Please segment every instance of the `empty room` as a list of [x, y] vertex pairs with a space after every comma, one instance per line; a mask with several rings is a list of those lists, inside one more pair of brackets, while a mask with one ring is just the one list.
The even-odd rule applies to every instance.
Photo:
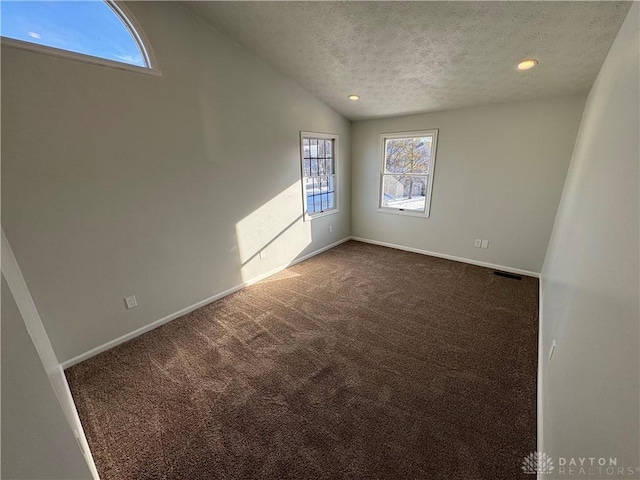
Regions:
[[328, 479], [363, 480], [640, 479], [640, 4], [626, 1], [559, 2], [189, 1], [1, 1], [1, 476], [8, 480], [133, 480], [156, 479], [285, 480]]

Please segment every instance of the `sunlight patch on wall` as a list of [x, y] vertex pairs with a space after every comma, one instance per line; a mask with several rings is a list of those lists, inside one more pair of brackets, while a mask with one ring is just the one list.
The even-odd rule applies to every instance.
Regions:
[[301, 191], [299, 181], [295, 183], [267, 202], [236, 224], [236, 232], [241, 263], [241, 270], [243, 281], [248, 281], [293, 261], [312, 241], [310, 222], [303, 222]]

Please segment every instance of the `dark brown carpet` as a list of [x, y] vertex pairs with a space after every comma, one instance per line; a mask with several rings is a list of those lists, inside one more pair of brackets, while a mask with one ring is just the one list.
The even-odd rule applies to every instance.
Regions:
[[520, 470], [522, 458], [536, 447], [536, 352], [538, 281], [527, 277], [519, 281], [493, 275], [493, 270], [351, 241], [73, 367], [66, 373], [102, 479], [488, 479], [531, 479]]

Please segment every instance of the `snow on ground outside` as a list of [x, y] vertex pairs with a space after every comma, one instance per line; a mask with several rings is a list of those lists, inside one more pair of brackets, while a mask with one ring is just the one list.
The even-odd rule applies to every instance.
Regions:
[[425, 197], [420, 196], [412, 198], [404, 197], [390, 199], [385, 196], [383, 204], [384, 207], [399, 208], [399, 209], [412, 210], [423, 211], [425, 207]]

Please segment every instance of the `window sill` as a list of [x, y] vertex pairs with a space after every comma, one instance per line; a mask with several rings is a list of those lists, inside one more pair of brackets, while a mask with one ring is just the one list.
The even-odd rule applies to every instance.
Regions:
[[383, 213], [400, 215], [409, 216], [423, 218], [429, 218], [429, 214], [424, 212], [409, 211], [392, 208], [379, 207], [376, 212]]
[[304, 222], [309, 221], [326, 216], [334, 214], [339, 213], [339, 210], [337, 208], [331, 210], [318, 213], [310, 214], [309, 214], [305, 212], [304, 217]]

